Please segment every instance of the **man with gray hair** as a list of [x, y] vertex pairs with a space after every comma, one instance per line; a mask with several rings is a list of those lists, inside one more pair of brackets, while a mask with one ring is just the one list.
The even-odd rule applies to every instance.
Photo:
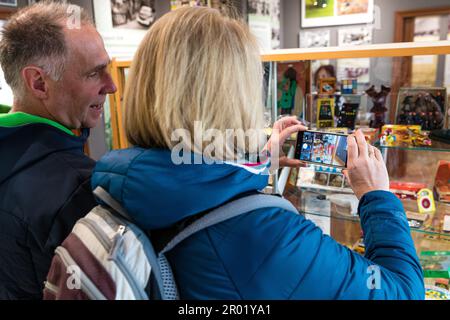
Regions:
[[[94, 127], [100, 119], [107, 94], [115, 92], [116, 88], [107, 70], [109, 59], [102, 40], [89, 18], [81, 8], [66, 4], [46, 2], [42, 2], [19, 10], [4, 26], [0, 43], [0, 62], [6, 81], [13, 90], [14, 102], [11, 112], [0, 117], [0, 299], [40, 299], [46, 277], [55, 249], [68, 235], [76, 221], [97, 204], [91, 193], [90, 176], [95, 163], [82, 152], [90, 128]], [[73, 134], [72, 129], [82, 129], [79, 137]]]

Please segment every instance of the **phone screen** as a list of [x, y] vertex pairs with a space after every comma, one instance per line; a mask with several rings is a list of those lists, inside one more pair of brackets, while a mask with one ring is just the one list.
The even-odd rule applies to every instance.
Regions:
[[325, 165], [344, 168], [346, 167], [347, 157], [347, 135], [331, 133], [311, 131], [300, 131], [297, 138], [296, 153], [295, 158], [303, 161]]

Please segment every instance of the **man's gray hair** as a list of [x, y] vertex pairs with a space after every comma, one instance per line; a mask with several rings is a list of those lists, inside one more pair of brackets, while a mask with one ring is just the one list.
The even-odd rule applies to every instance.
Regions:
[[[64, 71], [67, 54], [67, 46], [65, 41], [64, 30], [68, 21], [73, 13], [73, 5], [49, 1], [44, 1], [24, 8], [15, 13], [4, 26], [1, 37], [0, 46], [0, 64], [3, 70], [6, 82], [9, 84], [16, 98], [20, 98], [24, 93], [24, 84], [21, 77], [21, 72], [23, 68], [29, 65], [34, 65], [42, 68], [52, 79], [56, 81], [60, 79]], [[91, 19], [82, 8], [78, 8], [80, 26], [84, 24], [92, 24]]]

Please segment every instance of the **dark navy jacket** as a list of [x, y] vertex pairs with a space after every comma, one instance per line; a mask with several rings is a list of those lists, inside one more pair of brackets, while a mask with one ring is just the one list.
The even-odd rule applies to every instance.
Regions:
[[2, 127], [0, 122], [0, 299], [42, 299], [42, 289], [55, 249], [69, 233], [77, 220], [86, 214], [96, 204], [91, 192], [90, 181], [91, 171], [95, 165], [94, 161], [84, 155], [83, 148], [88, 132], [81, 137], [73, 136], [47, 124], [35, 123], [12, 127]]
[[[422, 272], [401, 202], [392, 193], [384, 191], [371, 191], [360, 200], [359, 210], [366, 248], [364, 257], [339, 244], [302, 216], [277, 208], [268, 208], [253, 211], [212, 226], [189, 237], [167, 254], [180, 290], [181, 298], [188, 299], [424, 299], [424, 286]], [[173, 164], [170, 151], [137, 148], [110, 152], [97, 163], [92, 179], [93, 187], [102, 186], [121, 204], [142, 228], [151, 230], [169, 227], [178, 221], [216, 207], [241, 194], [264, 188], [267, 183], [267, 177], [235, 164]]]

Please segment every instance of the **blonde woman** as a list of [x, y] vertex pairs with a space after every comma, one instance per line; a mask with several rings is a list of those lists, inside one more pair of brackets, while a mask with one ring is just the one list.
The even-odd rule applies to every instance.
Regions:
[[[140, 45], [131, 68], [125, 95], [125, 123], [128, 140], [136, 147], [111, 152], [99, 161], [93, 175], [93, 187], [101, 186], [123, 205], [140, 227], [154, 232], [163, 229], [183, 228], [201, 215], [227, 202], [266, 187], [269, 178], [265, 173], [269, 162], [265, 161], [258, 129], [262, 128], [262, 68], [256, 42], [245, 24], [223, 16], [216, 10], [208, 8], [182, 8], [166, 14], [152, 26]], [[366, 243], [366, 257], [362, 257], [334, 241], [301, 215], [277, 207], [255, 210], [202, 230], [188, 238], [167, 254], [183, 299], [422, 299], [424, 295], [422, 274], [401, 203], [388, 189], [389, 185], [387, 171], [379, 151], [366, 144], [360, 131], [348, 138], [348, 175], [356, 195], [360, 198], [359, 212]], [[269, 141], [268, 148], [275, 155], [284, 138], [292, 132], [305, 129], [294, 119], [288, 118], [274, 125], [282, 132]], [[252, 132], [242, 139], [237, 135], [227, 140], [229, 132]]]

